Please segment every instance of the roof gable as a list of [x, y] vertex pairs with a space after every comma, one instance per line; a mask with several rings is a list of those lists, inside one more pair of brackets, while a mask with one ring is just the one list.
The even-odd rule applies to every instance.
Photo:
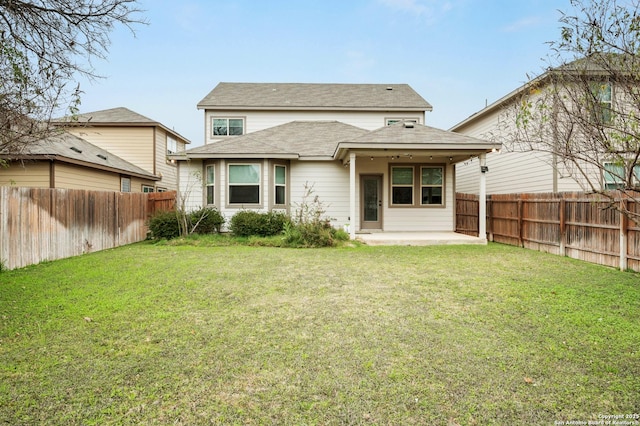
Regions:
[[433, 107], [407, 84], [332, 84], [310, 83], [233, 83], [221, 82], [210, 93], [198, 103], [198, 109], [233, 109], [237, 110], [266, 109], [286, 110], [297, 109], [320, 110], [396, 110], [431, 111]]
[[64, 126], [98, 126], [100, 125], [113, 127], [122, 126], [132, 126], [136, 127], [140, 126], [159, 127], [163, 129], [168, 133], [175, 137], [180, 139], [186, 143], [190, 143], [190, 141], [175, 131], [165, 126], [161, 123], [124, 107], [115, 108], [79, 114], [72, 119], [68, 117], [61, 119], [55, 120], [53, 124]]
[[66, 132], [61, 132], [45, 139], [32, 143], [20, 155], [4, 155], [4, 157], [12, 159], [36, 159], [40, 158], [49, 159], [55, 159], [105, 170], [113, 171], [125, 174], [138, 176], [150, 180], [159, 180], [160, 178], [133, 164], [101, 148], [96, 146], [81, 138]]

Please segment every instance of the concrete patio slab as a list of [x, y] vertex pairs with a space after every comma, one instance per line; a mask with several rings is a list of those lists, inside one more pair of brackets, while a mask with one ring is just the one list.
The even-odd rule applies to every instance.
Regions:
[[463, 234], [452, 232], [373, 232], [369, 233], [356, 233], [356, 240], [360, 241], [368, 245], [397, 245], [414, 246], [437, 245], [471, 244], [482, 245], [486, 245], [488, 240]]

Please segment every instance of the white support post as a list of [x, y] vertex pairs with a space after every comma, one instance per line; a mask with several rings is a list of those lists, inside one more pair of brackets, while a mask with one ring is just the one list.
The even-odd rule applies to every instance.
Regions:
[[350, 152], [349, 161], [349, 184], [350, 190], [349, 192], [350, 196], [349, 200], [350, 206], [350, 228], [349, 226], [350, 239], [355, 239], [356, 217], [356, 156], [355, 152]]
[[486, 154], [482, 153], [479, 157], [480, 171], [480, 178], [479, 201], [479, 213], [478, 222], [479, 232], [479, 238], [485, 239], [487, 238], [486, 229], [486, 168], [485, 170], [486, 162]]

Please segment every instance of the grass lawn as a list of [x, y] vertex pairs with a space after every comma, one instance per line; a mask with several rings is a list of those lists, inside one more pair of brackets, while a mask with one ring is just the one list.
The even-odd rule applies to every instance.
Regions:
[[141, 244], [0, 273], [0, 424], [332, 424], [551, 425], [570, 420], [589, 422], [613, 415], [640, 414], [640, 275], [504, 245], [421, 247], [349, 247], [333, 249], [290, 249], [238, 246], [214, 247]]

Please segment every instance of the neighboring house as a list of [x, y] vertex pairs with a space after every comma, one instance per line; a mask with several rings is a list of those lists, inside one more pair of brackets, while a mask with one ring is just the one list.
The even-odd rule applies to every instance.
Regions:
[[[262, 211], [282, 211], [294, 214], [311, 190], [310, 201], [317, 195], [334, 227], [348, 226], [353, 238], [356, 231], [453, 231], [455, 227], [455, 164], [474, 156], [483, 156], [497, 146], [482, 140], [425, 126], [425, 112], [431, 110], [431, 106], [407, 84], [289, 84], [221, 83], [197, 105], [205, 114], [205, 145], [170, 157], [177, 160], [180, 172], [180, 194], [189, 210], [204, 206], [215, 206], [228, 218], [244, 208]], [[478, 180], [483, 176], [477, 168]]]
[[69, 133], [62, 131], [43, 140], [31, 144], [19, 155], [0, 154], [0, 159], [6, 162], [6, 167], [0, 165], [0, 186], [11, 186], [99, 190], [131, 192], [147, 192], [155, 187], [158, 177], [124, 160], [113, 154]]
[[191, 143], [178, 133], [158, 122], [125, 108], [120, 107], [111, 109], [81, 114], [72, 119], [58, 120], [55, 124], [62, 126], [68, 131], [143, 169], [158, 178], [153, 188], [154, 191], [177, 190], [177, 168], [175, 163], [168, 159], [168, 155], [185, 150], [186, 145]]
[[[579, 162], [581, 172], [571, 161], [563, 161], [562, 156], [550, 149], [555, 142], [559, 152], [563, 149], [564, 140], [554, 134], [554, 126], [559, 129], [557, 135], [571, 126], [573, 112], [565, 113], [562, 108], [566, 108], [570, 101], [563, 101], [561, 107], [554, 104], [549, 93], [557, 93], [558, 99], [573, 81], [582, 86], [588, 85], [588, 89], [580, 88], [564, 98], [587, 96], [585, 90], [590, 90], [592, 95], [600, 105], [596, 107], [600, 120], [611, 120], [612, 105], [619, 104], [623, 109], [621, 97], [616, 98], [616, 82], [608, 76], [607, 71], [586, 58], [574, 61], [562, 67], [549, 70], [450, 128], [452, 132], [502, 143], [502, 149], [487, 155], [486, 162], [489, 172], [486, 179], [486, 194], [585, 191], [616, 189], [619, 184], [614, 173], [619, 167], [598, 152], [584, 155], [591, 161]], [[549, 118], [547, 145], [538, 148], [535, 141], [520, 140], [515, 142], [513, 136], [516, 129], [518, 106], [524, 103], [535, 106], [536, 102], [548, 108], [544, 118]], [[479, 193], [479, 187], [475, 171], [479, 165], [475, 159], [462, 163], [456, 168], [457, 190], [464, 193]], [[575, 110], [589, 108], [574, 102]], [[601, 158], [598, 162], [601, 166], [589, 164], [595, 158]], [[595, 111], [586, 111], [591, 115], [595, 118]], [[575, 145], [574, 150], [579, 150], [580, 145]], [[572, 75], [578, 76], [572, 81]]]

